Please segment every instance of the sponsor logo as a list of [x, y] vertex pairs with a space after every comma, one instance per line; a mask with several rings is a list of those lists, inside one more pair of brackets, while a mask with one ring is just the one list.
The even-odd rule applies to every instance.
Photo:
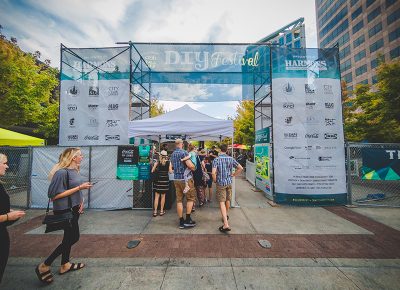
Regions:
[[332, 85], [325, 85], [327, 84], [323, 85], [324, 93], [325, 94], [333, 94], [333, 92]]
[[84, 138], [84, 140], [93, 140], [97, 141], [99, 140], [99, 136], [97, 135], [93, 135], [89, 136], [91, 135], [86, 135]]
[[109, 127], [115, 127], [119, 125], [120, 120], [106, 120], [106, 126]]
[[115, 87], [109, 87], [107, 93], [108, 96], [118, 96], [118, 92], [119, 88], [114, 86]]
[[316, 105], [316, 103], [314, 102], [306, 102], [306, 108], [309, 109], [314, 109]]
[[319, 138], [319, 133], [306, 133], [305, 136], [305, 138], [310, 139], [315, 139]]
[[325, 108], [328, 109], [333, 109], [334, 107], [334, 103], [331, 103], [327, 102], [329, 103], [325, 103]]
[[284, 139], [297, 139], [298, 135], [298, 134], [294, 132], [292, 133], [284, 133]]
[[337, 133], [325, 133], [324, 135], [324, 139], [337, 139]]
[[286, 70], [321, 70], [319, 71], [327, 70], [327, 66], [326, 61], [320, 61], [314, 60], [316, 61], [308, 60], [285, 60], [285, 64]]
[[77, 111], [77, 105], [75, 104], [68, 104], [67, 107], [68, 111]]
[[325, 125], [328, 126], [332, 126], [336, 124], [336, 119], [332, 118], [325, 118]]
[[89, 96], [93, 96], [95, 97], [99, 96], [99, 87], [97, 86], [90, 86], [89, 89]]
[[285, 118], [285, 124], [289, 126], [290, 125], [292, 125], [293, 117], [291, 116], [289, 116]]
[[284, 103], [283, 104], [283, 108], [286, 109], [294, 109], [294, 103], [290, 102], [286, 102]]
[[287, 150], [298, 150], [302, 148], [303, 147], [297, 146], [285, 146], [284, 149]]
[[289, 159], [294, 160], [309, 160], [312, 158], [308, 157], [301, 157], [289, 156]]
[[105, 141], [114, 140], [120, 140], [120, 135], [105, 135]]
[[73, 96], [78, 96], [80, 92], [78, 88], [75, 85], [69, 88], [68, 89], [67, 91], [68, 95]]
[[320, 161], [331, 161], [332, 159], [332, 157], [330, 156], [319, 156], [318, 159]]
[[284, 93], [289, 95], [293, 94], [295, 90], [293, 84], [292, 84], [288, 82], [286, 83], [285, 83], [283, 87], [282, 88], [282, 89]]
[[108, 104], [108, 110], [118, 110], [118, 104]]
[[75, 126], [75, 118], [71, 118], [69, 121], [69, 127], [74, 128]]
[[88, 104], [88, 109], [92, 111], [93, 111], [97, 110], [99, 105], [97, 104]]
[[316, 149], [318, 150], [322, 149], [322, 147], [318, 145], [316, 145]]
[[310, 84], [305, 84], [305, 93], [308, 94], [315, 94], [315, 89], [314, 85]]
[[333, 150], [337, 148], [336, 146], [324, 146], [324, 149], [327, 150]]
[[98, 120], [95, 118], [89, 118], [88, 122], [88, 126], [91, 127], [98, 127], [99, 125]]
[[68, 141], [78, 141], [78, 135], [76, 134], [74, 135], [68, 135], [67, 137]]
[[304, 146], [305, 150], [312, 150], [313, 146], [311, 145], [306, 145], [308, 146]]
[[307, 124], [315, 124], [319, 123], [319, 118], [316, 116], [307, 116], [305, 122]]

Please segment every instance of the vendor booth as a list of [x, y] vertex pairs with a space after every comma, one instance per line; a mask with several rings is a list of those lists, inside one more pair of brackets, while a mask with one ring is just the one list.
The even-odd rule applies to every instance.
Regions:
[[8, 130], [1, 128], [0, 129], [0, 146], [15, 146], [19, 147], [28, 146], [45, 146], [45, 140], [27, 135]]

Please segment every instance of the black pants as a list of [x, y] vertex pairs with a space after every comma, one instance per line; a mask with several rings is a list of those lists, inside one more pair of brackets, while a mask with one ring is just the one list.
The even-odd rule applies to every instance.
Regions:
[[7, 229], [4, 227], [0, 227], [0, 282], [1, 284], [2, 279], [9, 256], [10, 242], [9, 235]]
[[[64, 229], [64, 234], [62, 242], [43, 263], [49, 267], [60, 254], [62, 255], [61, 264], [62, 265], [70, 261], [70, 254], [72, 245], [76, 243], [79, 239], [80, 235], [78, 222], [79, 216], [78, 209], [79, 211], [79, 206], [75, 206], [73, 209], [73, 215], [72, 226]], [[55, 215], [64, 213], [66, 211], [54, 211]]]

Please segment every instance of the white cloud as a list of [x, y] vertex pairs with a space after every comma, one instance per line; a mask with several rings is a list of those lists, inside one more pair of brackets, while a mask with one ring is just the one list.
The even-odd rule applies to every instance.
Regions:
[[212, 95], [208, 91], [206, 85], [184, 84], [169, 84], [165, 85], [153, 85], [153, 92], [156, 91], [155, 97], [166, 100], [183, 101], [188, 102], [196, 100], [206, 99]]

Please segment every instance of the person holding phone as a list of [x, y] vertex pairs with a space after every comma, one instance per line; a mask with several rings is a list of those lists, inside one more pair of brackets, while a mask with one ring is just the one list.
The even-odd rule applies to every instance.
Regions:
[[[9, 234], [6, 228], [17, 220], [25, 215], [25, 211], [15, 210], [15, 211], [10, 209], [10, 199], [4, 187], [2, 182], [0, 180], [0, 285], [2, 280], [2, 279], [9, 256], [10, 242]], [[7, 156], [0, 153], [0, 176], [4, 176], [8, 167], [7, 161]]]
[[83, 196], [81, 190], [92, 188], [91, 182], [83, 182], [79, 170], [83, 156], [80, 148], [67, 148], [60, 156], [59, 162], [53, 168], [50, 172], [49, 177], [51, 180], [48, 191], [48, 196], [53, 200], [53, 211], [55, 215], [64, 213], [71, 210], [68, 204], [68, 197], [70, 197], [72, 206], [73, 218], [71, 227], [65, 227], [63, 240], [47, 259], [36, 267], [35, 271], [39, 280], [44, 283], [49, 284], [53, 282], [53, 276], [50, 269], [51, 265], [58, 256], [61, 255], [61, 266], [59, 270], [59, 274], [63, 274], [81, 269], [86, 265], [82, 263], [70, 263], [70, 254], [72, 246], [79, 240], [80, 235], [78, 222], [80, 214], [83, 212]]

